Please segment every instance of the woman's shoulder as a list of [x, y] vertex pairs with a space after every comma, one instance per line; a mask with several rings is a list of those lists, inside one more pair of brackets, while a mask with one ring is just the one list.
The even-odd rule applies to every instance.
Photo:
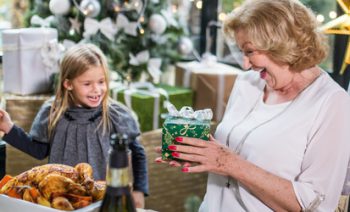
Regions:
[[343, 97], [344, 98], [349, 98], [350, 100], [350, 97], [345, 89], [340, 86], [337, 82], [333, 80], [331, 76], [325, 71], [323, 71], [320, 77], [322, 77], [321, 78], [317, 84], [318, 92], [319, 93], [324, 95], [327, 96], [327, 95], [332, 96], [336, 94]]

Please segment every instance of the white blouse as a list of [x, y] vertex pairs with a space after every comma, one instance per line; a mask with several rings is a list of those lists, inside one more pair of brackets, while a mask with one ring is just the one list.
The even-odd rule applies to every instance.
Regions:
[[[244, 141], [240, 153], [242, 157], [265, 170], [291, 181], [297, 198], [303, 209], [308, 208], [319, 199], [324, 199], [315, 211], [329, 212], [335, 209], [343, 186], [350, 154], [350, 98], [346, 91], [330, 78], [326, 71], [299, 95], [294, 101], [275, 105], [267, 105], [262, 102], [262, 95], [265, 81], [260, 78], [257, 72], [248, 71], [241, 75], [237, 79], [222, 121], [219, 125], [215, 134], [215, 138], [225, 145], [228, 139], [229, 147], [234, 150]], [[247, 210], [251, 212], [272, 211], [266, 205], [254, 196], [242, 185], [238, 183], [238, 192], [235, 192], [235, 186], [226, 187], [227, 177], [210, 173], [208, 177], [207, 191], [203, 202], [199, 211], [222, 212], [243, 211]], [[240, 203], [237, 193], [239, 193], [244, 206]]]

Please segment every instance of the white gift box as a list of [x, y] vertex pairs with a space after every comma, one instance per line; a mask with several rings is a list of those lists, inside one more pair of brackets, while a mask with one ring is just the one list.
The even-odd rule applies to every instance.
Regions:
[[57, 41], [58, 35], [57, 29], [51, 28], [23, 28], [21, 29], [10, 29], [2, 31], [3, 47], [3, 68], [4, 88], [4, 92], [6, 92], [23, 95], [43, 93], [49, 92], [51, 87], [50, 76], [54, 73], [58, 71], [58, 64], [60, 49]]

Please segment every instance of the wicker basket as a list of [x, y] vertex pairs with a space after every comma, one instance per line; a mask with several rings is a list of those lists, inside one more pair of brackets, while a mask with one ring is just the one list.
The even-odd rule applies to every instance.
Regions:
[[[4, 94], [2, 100], [2, 104], [11, 117], [12, 121], [18, 126], [22, 128], [27, 132], [29, 131], [33, 120], [44, 101], [45, 101], [51, 97], [47, 95], [30, 95], [22, 96], [10, 94]], [[47, 159], [41, 161], [35, 159], [27, 154], [20, 151], [9, 145], [6, 145], [6, 174], [15, 175], [19, 174], [35, 166], [42, 165], [47, 163]]]
[[170, 167], [166, 164], [158, 164], [154, 162], [155, 158], [160, 156], [155, 152], [154, 148], [161, 145], [161, 129], [144, 133], [143, 133], [140, 140], [146, 151], [149, 175], [150, 196], [146, 197], [146, 208], [147, 208], [161, 212], [174, 212], [185, 211], [185, 207], [184, 207], [186, 199], [194, 195], [199, 196], [202, 200], [205, 193], [207, 178], [207, 174], [186, 174], [181, 172], [179, 168]]

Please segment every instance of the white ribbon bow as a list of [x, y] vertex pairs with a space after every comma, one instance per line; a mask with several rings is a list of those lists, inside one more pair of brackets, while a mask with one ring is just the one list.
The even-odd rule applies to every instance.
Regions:
[[124, 29], [124, 32], [129, 35], [136, 36], [137, 36], [137, 32], [138, 24], [137, 22], [130, 22], [126, 16], [122, 14], [118, 14], [116, 22], [116, 26], [117, 30]]
[[63, 45], [65, 51], [78, 44], [86, 43], [86, 40], [82, 39], [78, 42], [77, 43], [73, 41], [68, 39], [64, 39], [61, 44]]
[[114, 36], [116, 33], [117, 32], [111, 18], [110, 19], [109, 17], [104, 19], [99, 22], [98, 20], [90, 18], [86, 18], [84, 22], [84, 27], [85, 31], [83, 35], [86, 38], [97, 33], [99, 31], [103, 34], [110, 40], [114, 40]]
[[58, 66], [58, 63], [60, 56], [64, 49], [64, 48], [61, 44], [60, 45], [56, 39], [54, 39], [47, 42], [45, 42], [41, 49], [41, 56], [43, 60], [43, 63], [48, 70], [57, 70]]
[[213, 115], [213, 113], [211, 109], [206, 109], [194, 111], [192, 107], [186, 106], [182, 107], [180, 111], [177, 110], [176, 107], [169, 102], [167, 104], [168, 114], [169, 116], [174, 117], [178, 117], [190, 119], [194, 119], [202, 121], [206, 120], [208, 121], [212, 119]]
[[161, 12], [161, 14], [166, 20], [168, 24], [173, 26], [177, 28], [179, 26], [177, 21], [175, 19], [171, 11], [167, 10], [161, 10], [160, 14]]
[[148, 72], [151, 76], [152, 77], [154, 82], [158, 83], [160, 78], [161, 72], [160, 68], [162, 63], [162, 62], [161, 58], [150, 58], [150, 54], [148, 50], [144, 50], [144, 51], [139, 52], [136, 56], [131, 53], [129, 53], [129, 57], [130, 57], [129, 63], [132, 65], [137, 66], [147, 63], [147, 68]]
[[37, 15], [36, 15], [32, 16], [32, 17], [30, 21], [31, 25], [38, 25], [42, 27], [50, 27], [51, 22], [54, 20], [54, 16], [49, 16], [45, 18], [42, 18]]

